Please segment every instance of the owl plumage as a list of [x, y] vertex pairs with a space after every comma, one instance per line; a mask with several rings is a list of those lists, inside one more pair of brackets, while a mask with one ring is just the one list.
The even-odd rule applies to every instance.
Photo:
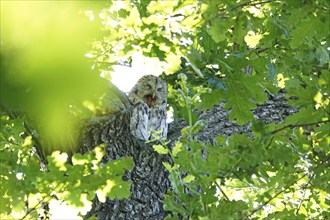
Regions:
[[158, 135], [161, 137], [167, 137], [166, 109], [167, 99], [167, 86], [165, 81], [158, 77], [153, 75], [147, 75], [140, 78], [136, 84], [129, 93], [128, 97], [133, 105], [133, 109], [130, 121], [130, 129], [132, 134], [137, 138], [141, 140], [147, 140], [152, 138], [151, 133], [155, 131], [162, 131]]

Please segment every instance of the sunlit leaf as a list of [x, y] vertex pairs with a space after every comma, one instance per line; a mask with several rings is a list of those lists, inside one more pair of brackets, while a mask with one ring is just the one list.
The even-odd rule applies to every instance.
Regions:
[[185, 183], [189, 183], [195, 180], [195, 177], [191, 175], [189, 175], [187, 176], [183, 179], [184, 184]]
[[[177, 142], [175, 146], [173, 148], [172, 153], [174, 157], [181, 151], [182, 147], [182, 143], [181, 142]], [[166, 168], [168, 168], [167, 166]]]
[[166, 154], [170, 151], [169, 150], [165, 148], [161, 145], [153, 145], [154, 150], [158, 153], [161, 154]]
[[259, 42], [263, 36], [264, 35], [258, 34], [254, 33], [256, 32], [251, 31], [250, 30], [244, 38], [245, 41], [248, 47], [253, 48], [255, 48], [259, 43]]

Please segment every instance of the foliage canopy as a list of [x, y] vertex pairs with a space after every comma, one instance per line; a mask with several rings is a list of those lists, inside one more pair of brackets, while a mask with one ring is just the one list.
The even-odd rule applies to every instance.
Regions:
[[[162, 76], [169, 83], [169, 106], [174, 110], [174, 120], [184, 117], [189, 126], [183, 130], [179, 141], [172, 147], [165, 142], [153, 148], [161, 154], [170, 154], [174, 164], [163, 163], [169, 171], [172, 187], [165, 197], [164, 208], [174, 214], [168, 218], [186, 217], [193, 219], [279, 219], [283, 218], [304, 219], [329, 219], [330, 196], [329, 192], [330, 130], [330, 89], [329, 50], [330, 4], [328, 0], [308, 1], [299, 0], [235, 1], [190, 0], [168, 1], [133, 0], [107, 2], [99, 10], [84, 4], [85, 12], [94, 23], [101, 24], [102, 30], [95, 38], [85, 37], [76, 39], [63, 34], [62, 27], [73, 28], [79, 36], [91, 33], [79, 28], [74, 29], [79, 22], [77, 17], [59, 24], [42, 35], [28, 34], [30, 42], [22, 42], [19, 33], [25, 28], [16, 30], [17, 25], [6, 20], [11, 16], [1, 12], [1, 32], [13, 34], [1, 36], [1, 104], [17, 107], [41, 117], [41, 127], [50, 123], [49, 109], [54, 108], [54, 120], [60, 118], [64, 120], [63, 109], [71, 103], [78, 105], [103, 93], [105, 85], [102, 80], [90, 75], [86, 78], [80, 73], [89, 71], [88, 62], [78, 57], [86, 52], [93, 63], [93, 67], [107, 77], [115, 65], [130, 65], [136, 56], [146, 56], [163, 70]], [[55, 151], [49, 158], [47, 168], [53, 175], [39, 171], [38, 160], [31, 152], [31, 136], [26, 136], [22, 118], [14, 119], [3, 113], [1, 120], [1, 193], [4, 197], [1, 202], [1, 217], [10, 216], [14, 218], [34, 217], [42, 203], [52, 200], [64, 201], [83, 216], [90, 208], [90, 202], [95, 195], [104, 200], [105, 196], [121, 198], [129, 196], [129, 183], [121, 180], [124, 170], [133, 167], [128, 158], [115, 161], [104, 166], [99, 163], [102, 156], [102, 147], [84, 156], [74, 155], [73, 166], [66, 163], [66, 154]], [[253, 135], [234, 134], [229, 137], [217, 136], [213, 144], [194, 140], [194, 134], [207, 125], [198, 119], [195, 109], [205, 111], [224, 101], [225, 109], [230, 111], [230, 119], [241, 125], [251, 122]], [[289, 104], [299, 110], [279, 123], [266, 124], [255, 119], [252, 110], [267, 100], [270, 95], [275, 95], [280, 91], [284, 91]], [[44, 27], [52, 24], [58, 11], [46, 16], [50, 9], [45, 6], [40, 11], [49, 19], [38, 27]], [[59, 89], [45, 89], [51, 80], [57, 86], [66, 81], [59, 94]], [[16, 48], [10, 48], [13, 42], [23, 43]], [[92, 41], [92, 45], [88, 50], [83, 46]], [[37, 26], [40, 19], [30, 21]], [[53, 100], [51, 106], [44, 100]], [[64, 124], [54, 124], [55, 129]], [[126, 190], [119, 192], [117, 187]]]

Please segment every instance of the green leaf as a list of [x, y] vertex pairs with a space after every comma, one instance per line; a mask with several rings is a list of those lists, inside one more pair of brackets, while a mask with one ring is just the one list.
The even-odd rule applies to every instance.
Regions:
[[322, 65], [329, 63], [329, 53], [323, 46], [320, 46], [316, 49], [316, 53], [318, 57], [319, 63]]
[[[298, 74], [297, 78], [292, 78], [286, 81], [285, 82], [287, 92], [286, 96], [291, 99], [288, 103], [293, 106], [300, 107], [306, 107], [311, 105], [314, 106], [315, 104], [314, 98], [317, 93], [318, 90], [316, 86], [316, 82], [317, 80], [315, 76], [309, 76], [311, 77], [303, 76], [299, 76]], [[293, 99], [291, 98], [294, 97]]]
[[243, 44], [244, 42], [244, 36], [246, 35], [247, 31], [244, 26], [244, 22], [246, 22], [245, 17], [246, 16], [238, 16], [235, 23], [234, 27], [233, 38], [238, 44]]
[[226, 141], [226, 137], [222, 136], [216, 136], [215, 139], [216, 143], [220, 145], [225, 144]]
[[170, 151], [166, 148], [165, 148], [161, 145], [153, 145], [154, 150], [158, 153], [161, 154], [168, 154], [169, 152]]
[[130, 157], [123, 157], [123, 158], [116, 160], [111, 161], [107, 163], [106, 167], [112, 172], [116, 172], [114, 173], [119, 174], [123, 175], [127, 170], [129, 170], [133, 169], [133, 159]]
[[72, 164], [75, 165], [83, 165], [89, 162], [88, 158], [85, 155], [85, 157], [80, 154], [81, 153], [77, 153], [73, 155], [72, 158]]
[[251, 31], [249, 31], [244, 38], [244, 39], [246, 43], [249, 48], [254, 48], [258, 45], [260, 41], [263, 37], [263, 35], [261, 34], [256, 34], [255, 32]]
[[226, 21], [219, 19], [217, 19], [212, 23], [210, 27], [207, 31], [215, 42], [218, 43], [225, 40], [226, 38], [226, 34], [228, 31], [229, 26], [230, 28], [230, 23]]
[[[181, 108], [180, 110], [182, 111], [180, 112], [187, 123], [189, 123], [189, 115], [186, 108]], [[191, 114], [192, 124], [196, 123], [198, 121], [199, 115], [194, 112], [191, 112]]]
[[67, 161], [68, 157], [67, 153], [60, 153], [60, 151], [54, 151], [51, 156], [47, 157], [49, 164], [50, 167], [54, 167], [53, 166], [59, 169], [59, 171], [65, 171], [67, 170], [67, 166], [66, 168], [65, 164]]
[[208, 128], [207, 127], [208, 124], [206, 120], [199, 120], [193, 125], [192, 130], [192, 134], [196, 134], [202, 129]]
[[253, 119], [253, 115], [251, 110], [256, 108], [256, 103], [261, 103], [267, 100], [267, 96], [260, 84], [258, 84], [256, 77], [243, 75], [244, 74], [230, 74], [225, 81], [227, 87], [226, 96], [225, 98], [227, 102], [224, 108], [227, 110], [231, 110], [230, 114], [229, 119], [232, 120], [236, 119], [236, 123], [240, 125], [244, 124]]
[[129, 197], [131, 193], [130, 192], [130, 187], [132, 182], [130, 181], [124, 181], [122, 180], [122, 176], [118, 176], [113, 178], [114, 179], [115, 187], [111, 188], [111, 190], [109, 194], [107, 195], [111, 198], [109, 199], [113, 199], [117, 198], [120, 199], [127, 198]]
[[317, 25], [323, 25], [319, 23], [319, 22], [318, 18], [312, 17], [310, 19], [301, 21], [294, 31], [292, 31], [292, 39], [290, 43], [291, 48], [296, 49], [294, 48], [298, 48], [303, 42], [304, 44], [304, 39], [311, 40], [313, 35], [315, 34], [316, 29]]
[[173, 212], [174, 213], [185, 213], [185, 208], [180, 204], [175, 200], [177, 200], [175, 196], [169, 195], [165, 195], [164, 204], [164, 210], [168, 210]]
[[126, 18], [130, 13], [131, 12], [124, 10], [126, 9], [120, 9], [118, 12], [119, 17], [124, 18]]
[[190, 52], [187, 56], [188, 62], [194, 65], [194, 68], [200, 68], [204, 67], [203, 61], [202, 60], [202, 56], [199, 52], [199, 51], [194, 48], [192, 48]]
[[267, 63], [267, 67], [269, 74], [270, 79], [274, 80], [276, 78], [277, 74], [277, 72], [274, 64], [272, 63], [268, 64]]
[[162, 163], [167, 170], [171, 172], [173, 170], [171, 165], [167, 162], [162, 162]]
[[185, 183], [189, 183], [195, 180], [195, 177], [193, 175], [189, 175], [185, 177], [184, 176], [183, 181]]
[[222, 96], [224, 92], [223, 89], [215, 89], [214, 91], [213, 89], [211, 93], [205, 93], [200, 96], [202, 101], [198, 106], [199, 109], [203, 111], [205, 111], [212, 108], [214, 105], [218, 105], [223, 98]]
[[162, 50], [161, 50], [159, 46], [155, 45], [152, 45], [151, 51], [151, 55], [155, 55], [160, 61], [165, 61], [166, 55], [166, 53]]
[[298, 110], [298, 112], [287, 117], [285, 121], [285, 124], [299, 124], [312, 122], [316, 122], [321, 120], [326, 116], [323, 114], [321, 114], [321, 112], [314, 109], [314, 107], [310, 106], [302, 108]]
[[182, 143], [179, 141], [178, 141], [173, 148], [172, 153], [174, 157], [176, 157], [178, 153], [182, 150]]

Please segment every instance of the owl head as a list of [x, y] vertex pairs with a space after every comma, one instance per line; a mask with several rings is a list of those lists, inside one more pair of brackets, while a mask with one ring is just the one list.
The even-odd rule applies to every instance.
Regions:
[[134, 87], [131, 92], [135, 93], [138, 97], [144, 101], [149, 107], [153, 107], [159, 105], [166, 104], [167, 100], [167, 85], [165, 81], [158, 77], [153, 75], [145, 75], [139, 79], [137, 83]]

